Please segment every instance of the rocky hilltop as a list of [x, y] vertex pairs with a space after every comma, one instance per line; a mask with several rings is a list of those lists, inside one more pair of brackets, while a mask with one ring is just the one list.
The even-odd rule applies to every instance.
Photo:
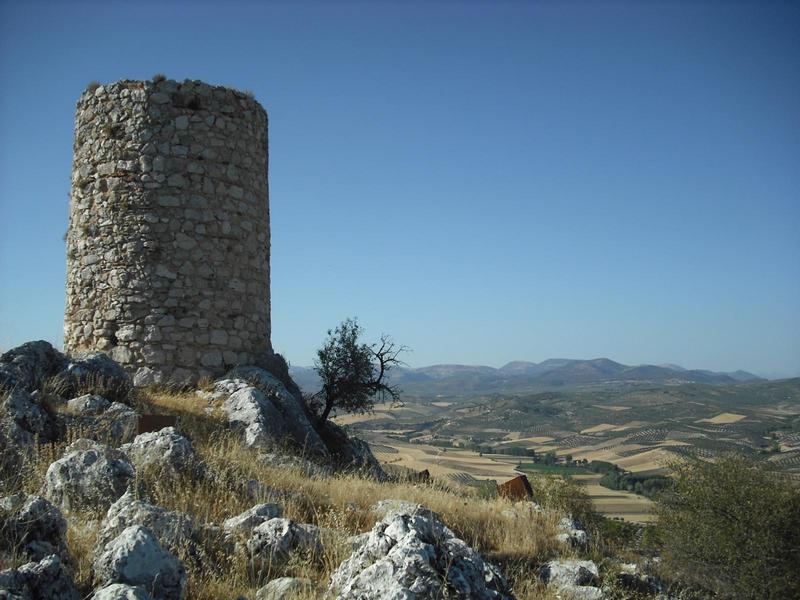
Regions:
[[129, 600], [326, 598], [355, 599], [471, 598], [475, 599], [671, 597], [648, 571], [649, 566], [588, 559], [602, 556], [594, 516], [568, 483], [534, 483], [535, 499], [514, 502], [446, 483], [384, 473], [367, 445], [332, 423], [319, 424], [280, 359], [271, 368], [237, 367], [218, 380], [187, 390], [135, 387], [124, 370], [102, 352], [68, 357], [43, 341], [27, 343], [0, 356], [0, 569], [0, 597], [14, 600], [59, 599]]

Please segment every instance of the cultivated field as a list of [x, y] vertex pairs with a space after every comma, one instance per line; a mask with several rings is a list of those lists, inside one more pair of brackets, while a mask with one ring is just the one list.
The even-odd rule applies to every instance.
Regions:
[[[762, 459], [766, 468], [779, 470], [800, 481], [800, 379], [721, 386], [695, 384], [631, 389], [591, 389], [509, 396], [446, 397], [415, 398], [397, 406], [377, 405], [371, 414], [338, 416], [335, 420], [369, 442], [381, 462], [452, 478], [503, 481], [514, 476], [520, 462], [532, 463], [532, 459], [521, 455], [554, 453], [562, 466], [565, 461], [605, 461], [638, 475], [668, 474], [670, 464], [692, 457], [709, 460], [731, 451]], [[587, 490], [600, 513], [633, 521], [648, 521], [651, 501], [631, 493], [610, 490], [599, 485], [600, 475], [555, 467], [549, 471], [566, 472], [587, 485]]]

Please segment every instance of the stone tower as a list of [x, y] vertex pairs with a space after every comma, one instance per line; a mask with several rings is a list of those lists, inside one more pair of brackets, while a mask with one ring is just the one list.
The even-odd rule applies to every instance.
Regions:
[[67, 274], [64, 345], [66, 351], [104, 350], [136, 376], [137, 382], [187, 382], [224, 372], [230, 365], [261, 364], [271, 352], [267, 113], [255, 99], [241, 92], [196, 81], [121, 81], [104, 86], [89, 86], [77, 103], [67, 255]]

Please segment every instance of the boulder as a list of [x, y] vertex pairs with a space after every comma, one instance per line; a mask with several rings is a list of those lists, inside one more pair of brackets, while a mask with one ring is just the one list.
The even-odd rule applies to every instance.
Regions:
[[[269, 430], [270, 424], [275, 417], [275, 412], [266, 406], [265, 402], [271, 404], [281, 416], [286, 426], [285, 432], [294, 445], [305, 452], [313, 455], [328, 456], [328, 450], [309, 419], [309, 415], [301, 398], [290, 393], [281, 381], [271, 374], [263, 369], [243, 366], [232, 369], [227, 375], [227, 380], [234, 380], [225, 384], [229, 387], [237, 387], [242, 381], [250, 387], [254, 387], [263, 393], [264, 397], [256, 396], [255, 400], [262, 409], [263, 415], [261, 421], [264, 428]], [[228, 413], [228, 406], [223, 407]], [[274, 441], [281, 442], [281, 437]]]
[[307, 597], [314, 592], [316, 588], [311, 580], [303, 578], [283, 577], [271, 581], [257, 591], [255, 600], [291, 600], [298, 596]]
[[479, 600], [490, 599], [514, 599], [513, 593], [499, 570], [490, 564], [438, 520], [421, 514], [393, 514], [378, 522], [371, 531], [361, 547], [352, 553], [331, 576], [330, 591], [335, 592], [340, 600], [395, 598], [399, 599], [453, 597]]
[[46, 473], [42, 495], [65, 511], [94, 507], [106, 508], [123, 495], [128, 485], [134, 476], [134, 469], [124, 454], [105, 445], [86, 439], [80, 439], [67, 447], [64, 457], [51, 464]]
[[0, 418], [0, 473], [7, 474], [21, 474], [25, 459], [33, 454], [35, 437], [28, 431], [19, 426], [12, 418]]
[[569, 600], [596, 600], [603, 597], [602, 590], [598, 586], [600, 582], [598, 569], [594, 561], [571, 559], [561, 559], [548, 562], [540, 569], [540, 577], [546, 583], [548, 587], [553, 589], [562, 597]]
[[0, 499], [0, 538], [6, 547], [23, 551], [30, 560], [38, 561], [51, 554], [66, 554], [65, 538], [68, 524], [59, 510], [44, 498], [36, 495], [27, 496], [20, 493]]
[[160, 545], [172, 552], [188, 551], [192, 553], [196, 543], [197, 532], [195, 523], [192, 518], [185, 514], [171, 511], [136, 499], [129, 490], [110, 506], [102, 522], [100, 531], [97, 541], [97, 549], [100, 551], [130, 526], [137, 525], [145, 527], [153, 533]]
[[107, 355], [101, 352], [88, 352], [72, 359], [55, 376], [59, 391], [67, 397], [82, 393], [95, 393], [114, 401], [125, 399], [132, 389], [132, 380], [122, 367]]
[[0, 356], [0, 389], [18, 389], [29, 392], [41, 387], [43, 382], [63, 369], [67, 361], [66, 357], [47, 342], [40, 340], [26, 343], [10, 350]]
[[268, 400], [264, 392], [254, 387], [243, 387], [230, 395], [223, 406], [230, 424], [235, 428], [242, 430], [245, 445], [249, 447], [266, 448], [280, 447], [285, 446], [288, 439], [288, 428], [283, 416], [274, 404]]
[[97, 427], [102, 433], [105, 439], [116, 445], [130, 441], [135, 437], [139, 415], [129, 406], [119, 402], [114, 402], [100, 415], [96, 419]]
[[144, 433], [136, 436], [132, 443], [121, 446], [120, 450], [126, 454], [137, 469], [154, 468], [169, 471], [175, 474], [189, 474], [195, 471], [198, 464], [198, 457], [189, 439], [181, 434], [173, 427], [166, 427], [159, 431]]
[[7, 419], [11, 419], [22, 429], [33, 435], [37, 435], [44, 439], [53, 439], [54, 427], [52, 418], [41, 406], [33, 401], [29, 393], [18, 388], [8, 392], [0, 407]]
[[271, 519], [282, 517], [282, 510], [279, 505], [271, 503], [264, 503], [257, 505], [238, 515], [225, 520], [222, 525], [223, 530], [232, 534], [248, 534], [257, 526]]
[[280, 566], [286, 562], [293, 553], [299, 552], [315, 554], [319, 554], [322, 550], [319, 528], [313, 525], [305, 524], [300, 524], [285, 518], [273, 518], [255, 527], [246, 543], [246, 548], [254, 565], [257, 570]]
[[80, 600], [81, 597], [68, 571], [58, 555], [52, 554], [37, 562], [30, 562], [16, 569], [8, 570], [0, 572], [0, 597], [4, 600]]
[[70, 412], [77, 415], [97, 415], [102, 413], [111, 406], [111, 402], [100, 395], [94, 394], [86, 394], [72, 399], [67, 402], [67, 407]]
[[556, 536], [557, 541], [571, 546], [577, 548], [585, 548], [588, 546], [589, 538], [588, 534], [580, 523], [570, 516], [566, 516], [561, 518], [557, 526], [557, 531], [559, 532]]
[[95, 591], [89, 600], [152, 600], [152, 597], [141, 587], [118, 583], [115, 583], [99, 589]]
[[184, 566], [179, 560], [160, 546], [150, 530], [140, 525], [134, 525], [125, 529], [113, 540], [107, 544], [95, 559], [93, 564], [95, 579], [105, 586], [114, 583], [123, 583], [132, 586], [140, 586], [147, 590], [154, 600], [180, 600], [184, 598], [187, 579]]

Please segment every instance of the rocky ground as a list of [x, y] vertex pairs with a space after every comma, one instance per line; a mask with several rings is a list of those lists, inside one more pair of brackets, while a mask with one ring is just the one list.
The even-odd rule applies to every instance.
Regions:
[[[370, 599], [456, 598], [471, 599], [575, 599], [672, 597], [644, 563], [630, 563], [608, 556], [584, 497], [566, 481], [534, 481], [537, 503], [479, 497], [475, 490], [433, 480], [429, 483], [399, 481], [385, 474], [366, 445], [330, 422], [319, 426], [283, 366], [272, 373], [253, 367], [240, 367], [195, 391], [134, 387], [125, 372], [103, 353], [67, 358], [45, 342], [32, 342], [0, 355], [0, 600], [92, 598], [96, 600], [248, 599], [311, 598]], [[135, 435], [142, 414], [175, 415], [177, 425]]]

